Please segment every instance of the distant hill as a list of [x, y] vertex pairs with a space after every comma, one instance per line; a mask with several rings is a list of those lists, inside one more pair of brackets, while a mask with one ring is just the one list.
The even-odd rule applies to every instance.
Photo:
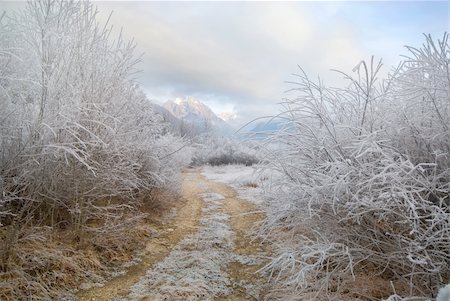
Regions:
[[259, 121], [255, 121], [248, 124], [240, 129], [239, 133], [244, 136], [251, 139], [256, 139], [258, 140], [263, 139], [274, 133], [278, 131], [282, 128], [284, 123], [282, 119], [278, 118], [266, 118], [268, 119], [263, 119]]

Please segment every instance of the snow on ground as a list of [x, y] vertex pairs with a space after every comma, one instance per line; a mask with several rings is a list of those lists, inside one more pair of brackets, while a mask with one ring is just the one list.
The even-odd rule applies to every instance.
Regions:
[[243, 184], [247, 182], [252, 182], [255, 178], [255, 173], [257, 169], [253, 166], [235, 165], [223, 165], [219, 166], [204, 166], [202, 174], [211, 180], [225, 183], [230, 184]]
[[216, 193], [204, 193], [202, 196], [206, 205], [203, 209], [199, 229], [196, 233], [186, 236], [171, 252], [165, 259], [157, 264], [142, 277], [139, 282], [132, 287], [130, 295], [125, 300], [139, 300], [144, 297], [153, 297], [157, 300], [210, 300], [220, 295], [227, 295], [231, 293], [231, 281], [226, 272], [227, 265], [233, 261], [244, 262], [248, 264], [258, 264], [254, 257], [237, 255], [233, 253], [234, 243], [234, 234], [229, 225], [230, 215], [221, 212], [222, 204], [225, 198], [221, 195]]
[[248, 200], [259, 206], [261, 205], [263, 201], [264, 191], [269, 188], [275, 175], [266, 171], [262, 171], [255, 166], [233, 165], [225, 165], [223, 166], [205, 166], [202, 170], [202, 175], [211, 180], [228, 184], [234, 188], [238, 193], [240, 197]]

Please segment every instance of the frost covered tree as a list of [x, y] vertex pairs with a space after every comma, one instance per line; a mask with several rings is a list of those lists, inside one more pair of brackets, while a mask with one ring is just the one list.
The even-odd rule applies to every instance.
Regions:
[[234, 136], [229, 137], [225, 137], [212, 133], [204, 133], [204, 134], [196, 138], [197, 141], [191, 164], [195, 166], [208, 165], [217, 166], [222, 165], [239, 164], [249, 166], [258, 163], [261, 158], [256, 147], [256, 143], [252, 144], [250, 140], [246, 141]]
[[449, 114], [449, 50], [448, 35], [436, 42], [428, 36], [421, 49], [409, 48], [411, 56], [383, 82], [378, 79], [381, 62], [361, 62], [353, 70], [354, 76], [340, 72], [349, 82], [345, 88], [326, 87], [321, 81], [312, 81], [301, 69], [290, 93], [294, 96], [284, 101], [284, 127], [271, 138], [281, 147], [272, 152], [269, 166], [284, 175], [271, 199], [268, 217], [261, 230], [261, 235], [267, 239], [273, 239], [277, 254], [265, 270], [273, 276], [277, 289], [273, 291], [273, 298], [285, 298], [287, 294], [295, 300], [322, 294], [340, 294], [353, 282], [370, 272], [385, 280], [386, 291], [390, 290], [389, 280], [405, 295], [432, 295], [449, 277], [450, 245], [449, 198], [449, 143], [448, 138]]
[[[71, 229], [75, 239], [81, 243], [88, 240], [99, 245], [105, 235], [114, 235], [114, 231], [123, 231], [123, 213], [136, 210], [140, 196], [156, 188], [176, 186], [180, 167], [190, 161], [176, 152], [183, 144], [182, 140], [164, 132], [161, 118], [154, 113], [150, 103], [132, 79], [139, 59], [134, 54], [135, 44], [114, 33], [108, 24], [101, 25], [96, 20], [97, 10], [91, 3], [83, 1], [65, 1], [43, 0], [28, 3], [24, 9], [3, 16], [0, 22], [0, 152], [0, 228], [0, 272], [8, 273], [16, 269], [24, 257], [16, 255], [23, 251], [15, 246], [33, 237], [33, 228], [44, 227]], [[94, 220], [102, 226], [93, 227], [88, 224]], [[27, 275], [28, 283], [35, 283]], [[41, 292], [46, 289], [36, 285]]]

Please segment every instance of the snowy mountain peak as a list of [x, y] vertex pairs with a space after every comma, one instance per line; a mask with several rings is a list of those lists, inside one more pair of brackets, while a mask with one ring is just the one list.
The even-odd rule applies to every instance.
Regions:
[[227, 122], [231, 120], [237, 119], [235, 118], [237, 117], [236, 114], [233, 112], [222, 112], [217, 115], [217, 116], [223, 120]]
[[167, 101], [163, 106], [168, 110], [176, 117], [180, 119], [189, 119], [187, 120], [195, 119], [199, 119], [211, 121], [218, 119], [218, 118], [210, 108], [201, 102], [193, 98], [189, 97], [190, 98], [177, 98], [173, 101]]
[[180, 98], [176, 98], [174, 102], [175, 104], [180, 105], [182, 104], [184, 100]]
[[163, 107], [167, 110], [174, 116], [182, 121], [197, 125], [197, 127], [202, 127], [212, 129], [216, 132], [223, 133], [221, 134], [234, 132], [230, 125], [226, 123], [223, 119], [219, 118], [209, 107], [200, 101], [190, 97], [185, 98], [176, 98], [174, 101], [170, 100], [163, 104]]

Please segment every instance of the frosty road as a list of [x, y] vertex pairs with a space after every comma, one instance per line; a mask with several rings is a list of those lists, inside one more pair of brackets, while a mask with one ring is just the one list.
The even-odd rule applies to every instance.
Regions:
[[[249, 235], [254, 224], [264, 217], [261, 213], [255, 213], [256, 206], [247, 200], [239, 198], [237, 192], [228, 185], [210, 180], [200, 174], [200, 169], [191, 169], [184, 173], [182, 194], [185, 202], [170, 222], [164, 225], [165, 233], [155, 238], [149, 238], [147, 252], [138, 266], [142, 264], [147, 268], [135, 269], [106, 283], [101, 287], [91, 289], [80, 294], [78, 300], [261, 300], [263, 293], [261, 289], [263, 283], [256, 273], [264, 264], [263, 258], [268, 255], [259, 241], [252, 241]], [[161, 250], [157, 255], [154, 250]]]

